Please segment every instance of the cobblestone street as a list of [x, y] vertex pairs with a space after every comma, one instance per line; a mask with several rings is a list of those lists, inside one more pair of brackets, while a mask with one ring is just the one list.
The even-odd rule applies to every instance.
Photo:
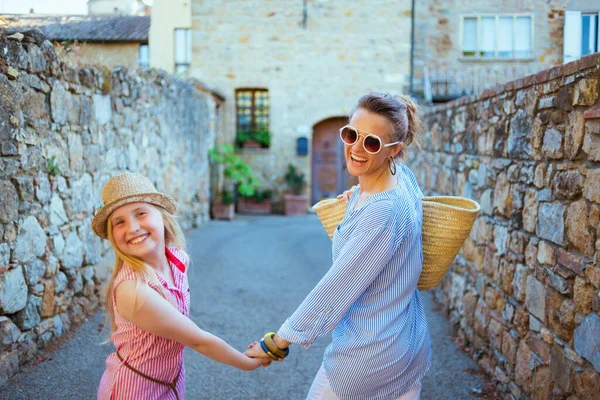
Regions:
[[[316, 216], [296, 217], [271, 216], [255, 217], [237, 215], [233, 222], [212, 221], [188, 233], [188, 247], [192, 260], [189, 276], [192, 293], [192, 319], [202, 328], [223, 338], [238, 349], [244, 349], [249, 342], [259, 338], [267, 331], [275, 331], [328, 269], [331, 259], [330, 242]], [[329, 339], [324, 337], [307, 350], [294, 345], [289, 360], [255, 372], [244, 372], [219, 364], [191, 351], [186, 353], [187, 388], [186, 399], [251, 399], [298, 400], [303, 399], [321, 362], [322, 355]], [[112, 345], [99, 345], [106, 336], [98, 334], [105, 314], [101, 310], [79, 328], [72, 339], [39, 364], [27, 367], [0, 390], [0, 399], [22, 400], [48, 399], [94, 399], [106, 357], [112, 350]], [[430, 294], [424, 293], [434, 352], [433, 366], [423, 382], [422, 399], [465, 399], [474, 398], [472, 389], [483, 389], [487, 380], [477, 373], [478, 366], [452, 342], [450, 326], [442, 314], [435, 311]]]

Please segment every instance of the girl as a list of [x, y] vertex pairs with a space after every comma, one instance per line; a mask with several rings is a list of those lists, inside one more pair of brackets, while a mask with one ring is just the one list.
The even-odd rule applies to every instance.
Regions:
[[422, 244], [421, 239], [422, 217], [421, 192], [411, 171], [395, 161], [415, 139], [422, 126], [415, 105], [410, 98], [381, 93], [370, 93], [362, 97], [350, 117], [349, 124], [340, 129], [340, 138], [344, 144], [348, 173], [358, 177], [359, 189], [351, 193], [344, 219], [334, 233], [332, 245], [333, 265], [294, 313], [285, 321], [276, 334], [268, 333], [260, 345], [251, 345], [248, 354], [259, 355], [267, 350], [274, 359], [284, 358], [291, 342], [308, 348], [317, 338], [332, 333], [332, 342], [325, 351], [322, 365], [309, 391], [307, 400], [391, 400], [395, 399], [412, 400], [419, 399], [422, 378], [431, 364], [431, 344], [422, 302], [417, 286], [422, 267]]
[[184, 237], [172, 214], [176, 211], [176, 203], [170, 196], [158, 192], [150, 181], [142, 175], [131, 173], [124, 173], [111, 178], [105, 185], [102, 192], [103, 206], [96, 211], [92, 223], [92, 229], [100, 237], [109, 241], [115, 253], [115, 264], [113, 274], [108, 284], [106, 302], [107, 318], [111, 324], [111, 339], [117, 350], [107, 358], [105, 371], [100, 382], [97, 398], [104, 400], [131, 399], [185, 399], [185, 374], [183, 362], [183, 349], [187, 346], [214, 360], [244, 370], [252, 370], [268, 362], [264, 359], [252, 359], [237, 351], [221, 339], [201, 329], [189, 319], [190, 296], [187, 275], [189, 259], [185, 251]]

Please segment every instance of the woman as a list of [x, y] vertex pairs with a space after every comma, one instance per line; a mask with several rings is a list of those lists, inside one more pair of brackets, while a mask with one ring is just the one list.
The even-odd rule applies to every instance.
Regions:
[[333, 236], [333, 265], [290, 318], [286, 320], [267, 347], [263, 344], [252, 346], [246, 354], [257, 356], [276, 345], [274, 358], [281, 358], [288, 354], [280, 352], [294, 342], [307, 348], [319, 337], [332, 333], [332, 342], [326, 349], [321, 367], [306, 398], [311, 400], [340, 399], [348, 400], [381, 399], [419, 399], [421, 386], [420, 382], [430, 366], [431, 352], [429, 333], [417, 284], [422, 267], [422, 247], [421, 238], [422, 216], [421, 194], [412, 171], [394, 161], [404, 155], [406, 147], [414, 141], [422, 126], [416, 107], [410, 98], [381, 93], [369, 93], [361, 98], [351, 115], [349, 123], [339, 131], [344, 144], [348, 171], [359, 178], [359, 189], [349, 195], [347, 212]]

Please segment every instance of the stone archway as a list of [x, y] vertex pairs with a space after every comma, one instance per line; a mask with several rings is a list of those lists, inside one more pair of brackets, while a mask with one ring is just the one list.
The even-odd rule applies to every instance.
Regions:
[[348, 117], [333, 117], [322, 120], [313, 126], [312, 149], [312, 196], [311, 200], [313, 204], [324, 198], [332, 197], [340, 193], [344, 190], [357, 183], [357, 178], [349, 175], [347, 171], [343, 148], [343, 144], [339, 138], [339, 129], [348, 122]]

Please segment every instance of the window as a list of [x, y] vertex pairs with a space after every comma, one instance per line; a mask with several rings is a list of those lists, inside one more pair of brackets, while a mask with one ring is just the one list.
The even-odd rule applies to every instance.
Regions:
[[267, 89], [237, 89], [236, 94], [237, 140], [239, 144], [243, 143], [252, 137], [263, 145], [263, 147], [269, 147], [269, 95]]
[[141, 44], [139, 48], [139, 66], [143, 68], [147, 68], [149, 65], [149, 48], [148, 44]]
[[565, 63], [576, 60], [583, 56], [593, 53], [598, 52], [599, 31], [598, 26], [599, 20], [599, 16], [598, 12], [586, 12], [567, 10], [565, 14], [563, 57]]
[[175, 70], [176, 73], [183, 73], [187, 72], [191, 63], [191, 55], [192, 51], [191, 40], [191, 29], [175, 29], [174, 36], [174, 48]]
[[462, 57], [468, 59], [528, 59], [533, 58], [533, 14], [501, 14], [497, 15], [483, 14], [481, 15], [470, 15], [462, 17], [461, 41], [462, 45]]

